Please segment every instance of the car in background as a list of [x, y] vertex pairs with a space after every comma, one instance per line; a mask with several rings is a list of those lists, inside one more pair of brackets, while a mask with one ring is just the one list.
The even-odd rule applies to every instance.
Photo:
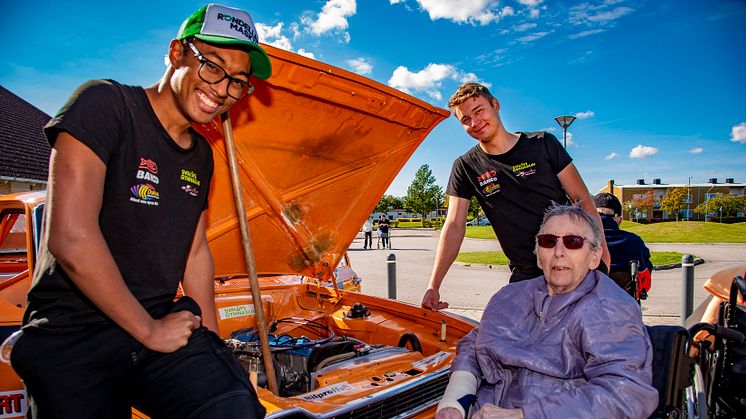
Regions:
[[491, 224], [489, 220], [486, 216], [481, 216], [471, 220], [466, 223], [466, 226], [490, 226]]
[[[446, 312], [432, 312], [417, 305], [361, 294], [359, 279], [350, 266], [346, 253], [359, 228], [408, 159], [433, 128], [448, 116], [448, 112], [361, 76], [270, 46], [264, 46], [272, 60], [273, 76], [267, 81], [257, 79], [254, 93], [234, 106], [231, 113], [239, 177], [249, 226], [261, 295], [258, 301], [252, 299], [222, 128], [218, 121], [194, 126], [212, 146], [215, 163], [207, 213], [207, 238], [214, 260], [214, 286], [219, 335], [225, 340], [255, 386], [269, 418], [365, 418], [432, 417], [447, 384], [458, 341], [475, 327], [475, 322]], [[43, 219], [43, 193], [0, 197], [5, 222], [0, 225], [0, 243], [9, 239], [8, 251], [0, 254], [0, 336], [7, 336], [19, 329]], [[6, 363], [0, 366], [0, 401], [18, 408], [0, 417], [22, 417], [27, 411], [27, 396], [19, 378]], [[267, 340], [274, 366], [278, 391], [270, 391], [257, 329], [261, 310], [269, 335]], [[145, 414], [133, 409], [133, 418], [148, 418]]]

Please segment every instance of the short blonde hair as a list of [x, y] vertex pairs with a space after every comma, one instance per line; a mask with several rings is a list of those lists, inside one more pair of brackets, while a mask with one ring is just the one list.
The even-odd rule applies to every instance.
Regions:
[[450, 98], [448, 104], [449, 109], [453, 111], [456, 106], [460, 105], [470, 98], [475, 97], [485, 97], [490, 104], [494, 98], [487, 87], [481, 84], [472, 82], [468, 82], [461, 85], [457, 90]]

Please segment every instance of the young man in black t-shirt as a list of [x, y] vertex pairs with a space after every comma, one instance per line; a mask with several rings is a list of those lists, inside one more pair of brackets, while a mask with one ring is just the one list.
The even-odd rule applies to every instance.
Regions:
[[[251, 16], [242, 10], [211, 4], [195, 12], [183, 24], [168, 49], [166, 73], [158, 83], [148, 88], [125, 86], [112, 81], [94, 81], [83, 85], [44, 130], [53, 148], [51, 156], [46, 231], [24, 318], [23, 332], [11, 353], [11, 362], [29, 390], [33, 418], [130, 418], [132, 405], [150, 416], [174, 418], [199, 417], [242, 418], [263, 416], [265, 412], [240, 365], [218, 336], [213, 287], [213, 266], [205, 232], [207, 199], [214, 166], [209, 143], [191, 128], [191, 123], [208, 123], [251, 91], [250, 76], [267, 79], [272, 71], [267, 53], [259, 46]], [[187, 298], [173, 302], [180, 283]]]
[[[592, 216], [599, 218], [590, 195], [571, 158], [554, 137], [548, 133], [510, 133], [504, 128], [499, 115], [500, 105], [485, 86], [475, 83], [464, 83], [450, 99], [449, 107], [469, 135], [478, 141], [477, 145], [454, 162], [447, 190], [449, 196], [449, 211], [443, 227], [429, 284], [422, 301], [422, 307], [434, 310], [448, 308], [448, 303], [440, 300], [440, 287], [447, 272], [457, 255], [465, 234], [465, 223], [471, 197], [475, 196], [495, 231], [501, 247], [510, 261], [511, 282], [542, 276], [533, 253], [535, 236], [540, 226], [544, 211], [553, 203], [578, 202]], [[604, 242], [603, 264], [609, 265], [609, 254]]]

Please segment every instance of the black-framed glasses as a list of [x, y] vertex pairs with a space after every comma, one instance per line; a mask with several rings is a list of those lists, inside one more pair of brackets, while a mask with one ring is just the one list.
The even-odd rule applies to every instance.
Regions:
[[564, 246], [568, 249], [576, 250], [581, 248], [585, 242], [586, 238], [578, 235], [570, 235], [558, 236], [551, 234], [541, 234], [536, 236], [538, 245], [543, 248], [554, 248], [561, 238]]
[[202, 80], [210, 84], [215, 84], [219, 83], [225, 79], [229, 80], [227, 91], [228, 95], [233, 98], [238, 100], [253, 92], [254, 88], [248, 81], [244, 81], [230, 76], [221, 66], [205, 58], [191, 42], [187, 42], [190, 48], [200, 63], [198, 74]]

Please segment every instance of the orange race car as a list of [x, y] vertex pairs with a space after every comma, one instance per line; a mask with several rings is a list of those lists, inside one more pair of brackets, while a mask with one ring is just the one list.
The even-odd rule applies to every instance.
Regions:
[[[358, 231], [400, 169], [434, 126], [448, 116], [447, 112], [388, 87], [352, 73], [265, 45], [272, 60], [273, 76], [269, 81], [257, 80], [255, 93], [236, 105], [231, 112], [239, 173], [260, 284], [261, 299], [278, 388], [277, 395], [269, 390], [256, 326], [258, 310], [251, 296], [222, 129], [218, 121], [197, 128], [213, 146], [215, 169], [209, 204], [207, 236], [215, 264], [215, 294], [220, 333], [243, 364], [271, 418], [353, 418], [431, 417], [445, 388], [457, 341], [475, 326], [475, 322], [444, 312], [433, 312], [414, 305], [360, 294], [360, 280], [349, 265], [346, 251]], [[0, 341], [19, 328], [43, 219], [44, 194], [37, 192], [0, 197]], [[7, 364], [0, 363], [0, 418], [22, 417], [28, 407], [22, 382]], [[133, 417], [146, 417], [134, 410]]]

